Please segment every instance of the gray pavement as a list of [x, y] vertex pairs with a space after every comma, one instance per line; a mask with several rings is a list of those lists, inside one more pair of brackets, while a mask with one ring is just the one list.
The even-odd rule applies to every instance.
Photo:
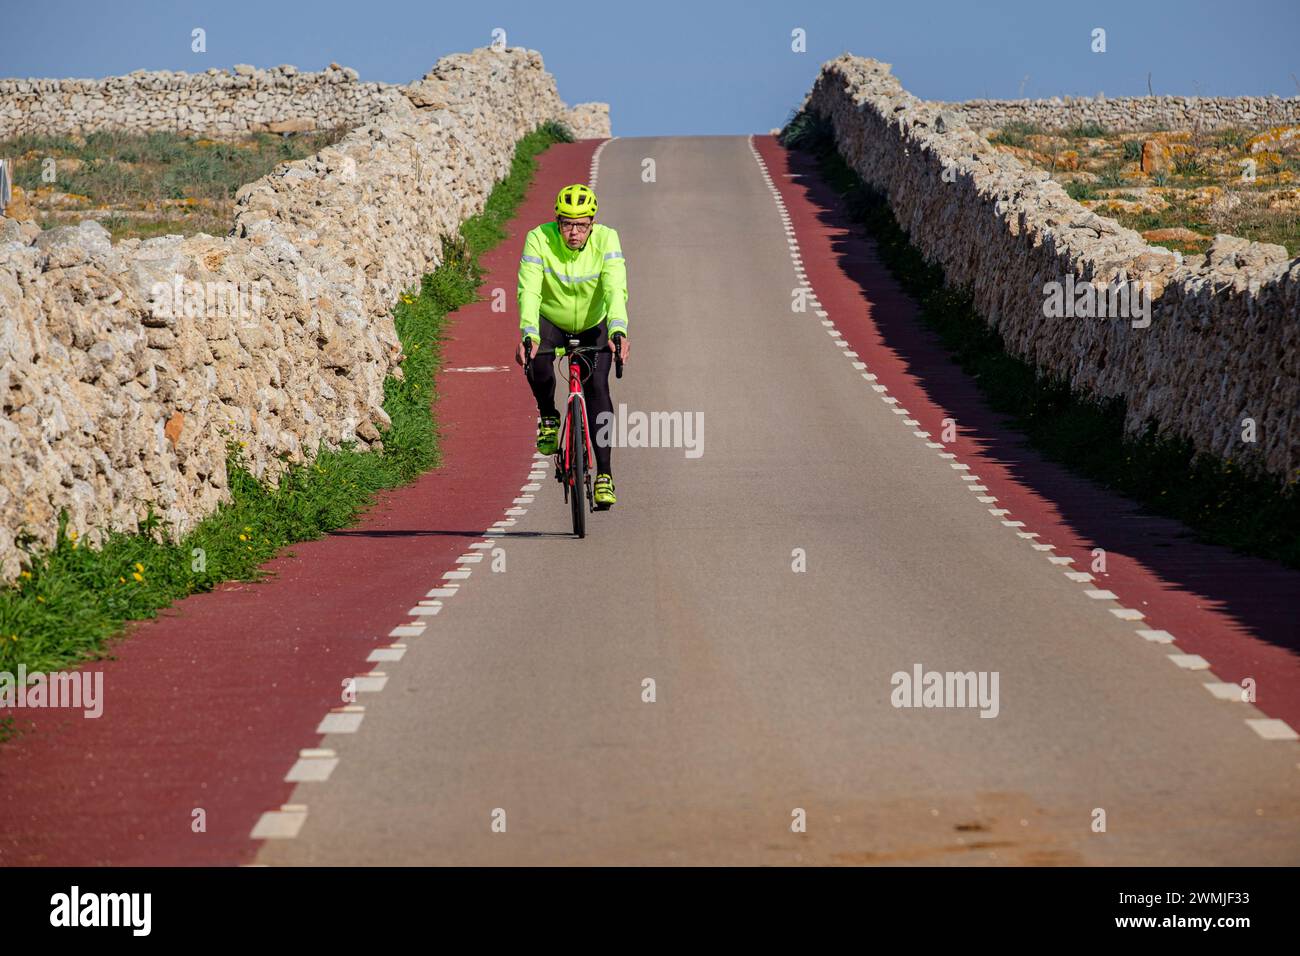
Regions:
[[[1236, 706], [1212, 699], [1199, 676], [1171, 666], [1164, 647], [1146, 642], [976, 504], [957, 474], [899, 424], [834, 347], [818, 321], [789, 312], [794, 275], [773, 200], [743, 137], [615, 139], [602, 153], [598, 186], [602, 219], [618, 227], [629, 265], [632, 357], [613, 397], [630, 409], [703, 415], [703, 455], [690, 459], [682, 448], [615, 449], [618, 507], [590, 517], [588, 538], [573, 540], [560, 490], [548, 474], [527, 511], [500, 539], [506, 571], [482, 564], [389, 673], [384, 691], [362, 696], [367, 712], [359, 733], [326, 738], [341, 760], [328, 782], [298, 784], [293, 801], [310, 807], [299, 836], [265, 843], [258, 861], [270, 864], [1294, 864], [1300, 861], [1300, 779], [1294, 745], [1259, 739]], [[894, 708], [892, 673], [925, 670], [998, 672], [999, 714], [990, 720], [974, 709]], [[641, 157], [657, 158], [658, 183], [640, 182]], [[807, 833], [790, 831], [796, 807], [806, 812]], [[1092, 832], [1094, 808], [1106, 810], [1106, 833]], [[792, 571], [794, 549], [804, 549], [807, 571]], [[491, 829], [495, 809], [505, 810], [505, 833]], [[655, 702], [642, 701], [645, 679], [655, 681]], [[531, 461], [510, 464], [524, 485]], [[501, 387], [527, 388], [522, 376], [511, 374]]]

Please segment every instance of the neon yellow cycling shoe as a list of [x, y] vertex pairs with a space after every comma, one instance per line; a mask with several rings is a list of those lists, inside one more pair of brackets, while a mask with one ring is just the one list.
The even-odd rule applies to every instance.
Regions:
[[612, 477], [608, 474], [598, 474], [593, 485], [593, 496], [596, 504], [606, 508], [616, 503], [616, 499]]
[[546, 455], [554, 455], [558, 449], [558, 432], [560, 423], [558, 417], [543, 417], [539, 422], [536, 443], [537, 452]]

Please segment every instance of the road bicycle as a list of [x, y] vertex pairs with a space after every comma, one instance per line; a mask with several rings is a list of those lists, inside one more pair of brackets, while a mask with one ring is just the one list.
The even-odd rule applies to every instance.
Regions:
[[[598, 510], [594, 501], [591, 471], [594, 455], [589, 420], [582, 383], [593, 371], [592, 360], [587, 357], [604, 350], [600, 347], [580, 345], [577, 338], [569, 336], [566, 347], [557, 347], [557, 353], [568, 355], [569, 394], [554, 460], [556, 480], [561, 484], [570, 507], [574, 534], [579, 538], [585, 538], [587, 512]], [[622, 334], [612, 336], [615, 349], [616, 378], [622, 378], [623, 365], [620, 355]], [[531, 381], [531, 360], [523, 362], [525, 374]]]

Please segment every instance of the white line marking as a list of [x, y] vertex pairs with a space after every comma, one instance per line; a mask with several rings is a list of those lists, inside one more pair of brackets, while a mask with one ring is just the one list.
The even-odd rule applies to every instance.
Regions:
[[1165, 630], [1140, 629], [1136, 633], [1148, 641], [1159, 643], [1172, 643], [1174, 639], [1172, 634]]
[[1085, 591], [1086, 596], [1093, 599], [1102, 600], [1118, 600], [1117, 595], [1108, 590], [1099, 589]]
[[317, 734], [350, 734], [358, 731], [364, 717], [364, 705], [349, 705], [344, 707], [336, 709], [325, 715], [316, 729]]
[[367, 661], [372, 663], [400, 661], [404, 655], [406, 647], [404, 644], [395, 644], [388, 647], [374, 648], [367, 658]]
[[284, 839], [297, 837], [306, 818], [307, 808], [302, 805], [283, 805], [280, 810], [264, 812], [250, 833], [250, 839]]
[[1230, 683], [1208, 683], [1203, 685], [1210, 693], [1218, 699], [1239, 702], [1243, 702], [1243, 688], [1238, 685]]
[[[339, 761], [336, 757], [317, 756], [307, 757], [308, 751], [302, 751], [299, 758], [284, 777], [285, 782], [323, 782], [328, 780]], [[333, 751], [313, 751], [313, 753], [324, 753], [333, 754]]]
[[1300, 739], [1300, 735], [1285, 722], [1279, 719], [1247, 719], [1246, 723], [1262, 738], [1270, 740], [1293, 740]]
[[1144, 619], [1144, 613], [1136, 609], [1124, 608], [1118, 608], [1116, 609], [1110, 609], [1110, 613], [1123, 620], [1131, 621]]

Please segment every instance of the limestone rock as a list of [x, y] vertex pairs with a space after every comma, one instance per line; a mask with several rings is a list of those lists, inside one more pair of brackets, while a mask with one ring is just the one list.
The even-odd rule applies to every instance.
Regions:
[[[232, 104], [213, 113], [233, 129], [302, 117], [351, 117], [361, 124], [320, 154], [285, 164], [239, 190], [231, 236], [168, 237], [112, 243], [106, 229], [92, 221], [33, 234], [34, 224], [4, 220], [0, 227], [0, 456], [0, 580], [11, 579], [21, 567], [14, 536], [26, 529], [49, 548], [61, 508], [68, 508], [75, 528], [133, 530], [150, 504], [182, 535], [229, 497], [225, 439], [240, 441], [249, 467], [257, 477], [275, 484], [286, 460], [299, 463], [354, 436], [361, 447], [378, 450], [390, 421], [382, 408], [385, 378], [397, 372], [400, 344], [390, 311], [396, 299], [440, 263], [440, 234], [454, 235], [464, 219], [481, 211], [492, 188], [510, 169], [517, 141], [543, 123], [569, 113], [536, 51], [481, 49], [440, 59], [423, 83], [442, 91], [443, 108], [418, 109], [396, 88], [339, 82], [340, 69], [317, 74], [264, 71], [190, 75], [143, 74], [88, 82], [83, 96], [113, 87], [142, 106], [176, 90], [220, 91]], [[166, 125], [173, 112], [124, 107], [109, 122]], [[356, 96], [347, 108], [303, 111], [304, 95], [328, 98], [342, 89]], [[248, 93], [265, 93], [266, 113], [250, 112]], [[62, 97], [66, 81], [47, 81]], [[0, 104], [0, 126], [13, 120]]]

